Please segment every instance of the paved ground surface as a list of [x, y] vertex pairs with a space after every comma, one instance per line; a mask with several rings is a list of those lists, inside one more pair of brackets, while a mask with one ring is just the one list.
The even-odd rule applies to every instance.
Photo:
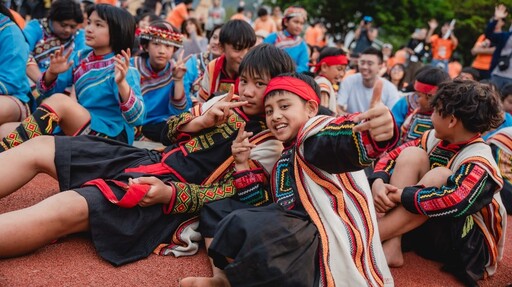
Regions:
[[[114, 267], [99, 258], [96, 254], [92, 245], [86, 236], [77, 235], [62, 239], [33, 253], [19, 258], [5, 259], [0, 260], [0, 286], [178, 286], [178, 279], [190, 276], [210, 276], [211, 272], [206, 254], [203, 248], [197, 255], [190, 257], [177, 258], [152, 255], [147, 259], [120, 267]], [[461, 286], [452, 276], [440, 271], [440, 265], [434, 262], [425, 260], [412, 253], [406, 253], [405, 258], [405, 267], [392, 269], [396, 286]], [[39, 175], [28, 184], [17, 192], [5, 198], [0, 200], [0, 213], [29, 206], [57, 192], [57, 183], [46, 175]], [[506, 286], [512, 283], [512, 224], [507, 227], [506, 253], [495, 276], [489, 279], [480, 282], [480, 286]], [[512, 223], [512, 216], [507, 217]]]

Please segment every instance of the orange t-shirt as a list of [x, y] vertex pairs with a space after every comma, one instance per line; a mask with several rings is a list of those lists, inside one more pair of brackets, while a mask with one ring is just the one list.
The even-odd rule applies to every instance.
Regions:
[[95, 3], [98, 4], [109, 4], [115, 6], [117, 6], [117, 2], [119, 1], [116, 0], [96, 0]]
[[[476, 69], [483, 70], [489, 70], [489, 69], [491, 65], [492, 58], [492, 54], [477, 54], [472, 64], [472, 67]], [[480, 35], [476, 42], [476, 46], [480, 44], [486, 40], [485, 35]]]
[[257, 18], [254, 22], [254, 30], [256, 31], [263, 30], [268, 32], [269, 33], [273, 33], [277, 31], [277, 28], [275, 22], [270, 18], [269, 18], [265, 21], [263, 21], [259, 18]]
[[451, 56], [454, 49], [456, 48], [451, 39], [444, 39], [438, 36], [438, 35], [434, 35], [430, 37], [431, 41], [433, 59], [438, 60], [449, 60]]
[[166, 22], [167, 21], [177, 29], [181, 29], [181, 26], [183, 23], [188, 17], [188, 10], [186, 4], [182, 3], [180, 3], [170, 12], [166, 18]]

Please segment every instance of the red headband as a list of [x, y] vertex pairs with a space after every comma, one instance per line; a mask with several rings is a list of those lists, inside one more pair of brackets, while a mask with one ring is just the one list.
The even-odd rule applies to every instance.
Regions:
[[264, 100], [270, 92], [278, 90], [282, 90], [290, 92], [295, 94], [301, 98], [307, 101], [311, 100], [316, 102], [320, 105], [320, 101], [319, 97], [311, 86], [305, 82], [297, 78], [292, 77], [288, 76], [282, 76], [280, 77], [276, 77], [272, 79], [268, 84], [265, 93]]
[[432, 95], [436, 93], [437, 89], [437, 86], [428, 84], [422, 83], [417, 80], [416, 79], [414, 86], [415, 91], [423, 93]]
[[315, 74], [319, 70], [322, 63], [326, 63], [328, 66], [339, 65], [347, 65], [348, 63], [347, 57], [344, 55], [339, 55], [337, 56], [328, 56], [324, 58], [321, 59], [315, 66]]

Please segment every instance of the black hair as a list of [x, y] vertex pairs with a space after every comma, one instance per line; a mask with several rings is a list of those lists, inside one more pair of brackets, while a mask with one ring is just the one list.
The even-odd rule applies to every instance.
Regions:
[[[166, 31], [171, 31], [179, 33], [179, 31], [173, 26], [168, 22], [164, 20], [158, 20], [151, 22], [149, 25], [152, 27], [158, 28], [158, 29]], [[150, 40], [141, 38], [139, 38], [139, 44], [144, 48], [144, 52], [143, 52], [139, 55], [144, 58], [149, 58], [149, 54], [147, 52], [147, 45], [149, 44]], [[176, 49], [178, 48], [173, 46], [175, 51], [178, 50]]]
[[77, 1], [73, 0], [56, 0], [52, 2], [47, 18], [54, 21], [58, 21], [73, 20], [78, 23], [82, 23], [84, 21], [84, 17], [83, 12], [80, 5]]
[[149, 16], [149, 21], [150, 23], [160, 19], [153, 11], [149, 11], [135, 17], [137, 25], [138, 25], [138, 23], [146, 17]]
[[431, 102], [431, 107], [433, 108], [444, 117], [452, 115], [460, 121], [461, 121], [465, 129], [471, 132], [483, 133], [491, 129], [497, 128], [503, 121], [502, 106], [496, 91], [489, 85], [469, 80], [454, 80], [441, 83], [436, 93]]
[[237, 9], [237, 13], [240, 13], [244, 11], [246, 9], [242, 6], [239, 6]]
[[96, 4], [87, 11], [88, 17], [95, 11], [101, 19], [107, 22], [109, 30], [109, 44], [115, 54], [119, 54], [123, 50], [131, 49], [134, 45], [135, 31], [136, 26], [134, 17], [130, 13], [123, 9], [107, 4]]
[[249, 51], [244, 57], [239, 67], [239, 75], [247, 75], [252, 78], [267, 76], [269, 79], [281, 74], [294, 72], [296, 68], [295, 63], [287, 53], [281, 49], [269, 44], [260, 44]]
[[247, 22], [243, 20], [230, 20], [224, 24], [220, 32], [219, 39], [220, 44], [223, 45], [228, 44], [232, 45], [234, 49], [239, 50], [250, 48], [254, 46], [256, 42], [256, 37], [254, 29]]
[[377, 49], [374, 47], [371, 46], [365, 49], [364, 49], [360, 55], [360, 56], [365, 55], [373, 55], [377, 56], [379, 60], [379, 64], [381, 64], [383, 61], [383, 55], [381, 50]]
[[465, 67], [461, 70], [461, 74], [462, 73], [470, 74], [476, 82], [480, 80], [480, 72], [476, 69], [472, 67]]
[[224, 24], [216, 24], [212, 29], [212, 30], [207, 31], [207, 36], [206, 34], [208, 41], [209, 43], [210, 41], [210, 40], [216, 30], [221, 29], [222, 29], [222, 28]]
[[[314, 91], [318, 98], [318, 101], [320, 101], [321, 95], [321, 91], [319, 86], [314, 79], [314, 78], [306, 74], [293, 72], [294, 73], [288, 73], [277, 75], [280, 76], [291, 77], [296, 78], [304, 82], [310, 86]], [[265, 99], [283, 93], [283, 91], [281, 90], [275, 90], [268, 93], [265, 97]]]
[[449, 81], [450, 77], [448, 73], [442, 69], [437, 67], [432, 67], [425, 69], [420, 72], [416, 74], [415, 80], [425, 84], [436, 86], [439, 86], [442, 82]]
[[333, 47], [326, 47], [322, 49], [320, 49], [320, 53], [318, 58], [317, 60], [318, 62], [322, 60], [322, 59], [326, 57], [333, 56], [346, 55], [346, 53], [341, 49]]
[[0, 13], [4, 15], [10, 19], [11, 21], [17, 25], [17, 24], [12, 14], [8, 8], [2, 3], [0, 3]]
[[186, 29], [186, 25], [191, 22], [195, 25], [196, 29], [196, 32], [198, 36], [203, 36], [203, 30], [200, 23], [197, 18], [191, 17], [190, 17], [183, 22], [182, 27], [181, 29], [182, 33], [188, 37], [190, 36]]
[[186, 5], [193, 3], [193, 0], [183, 0], [182, 3], [184, 3]]
[[501, 100], [504, 101], [508, 96], [512, 96], [512, 84], [506, 84], [501, 90]]
[[262, 7], [260, 8], [259, 8], [257, 12], [257, 16], [260, 17], [269, 15], [269, 13], [267, 9], [263, 7]]

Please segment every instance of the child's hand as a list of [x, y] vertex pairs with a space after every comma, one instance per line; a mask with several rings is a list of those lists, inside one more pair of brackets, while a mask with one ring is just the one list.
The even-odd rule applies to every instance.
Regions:
[[402, 189], [394, 188], [396, 189], [389, 190], [388, 197], [391, 201], [397, 204], [401, 203], [401, 196], [403, 192], [403, 189]]
[[235, 167], [237, 171], [245, 170], [249, 169], [248, 162], [250, 155], [251, 149], [255, 147], [255, 144], [250, 143], [249, 138], [254, 134], [251, 132], [246, 132], [245, 129], [245, 123], [243, 123], [239, 130], [236, 138], [233, 142], [231, 147], [233, 158], [234, 156]]
[[57, 75], [66, 71], [73, 65], [73, 60], [72, 60], [68, 62], [68, 60], [72, 52], [72, 48], [71, 50], [70, 48], [66, 54], [64, 54], [64, 46], [60, 46], [60, 49], [58, 50], [54, 53], [50, 55], [50, 64], [47, 71], [52, 74]]
[[125, 80], [129, 67], [130, 63], [130, 58], [131, 54], [130, 49], [127, 49], [127, 51], [121, 50], [121, 54], [117, 54], [114, 59], [115, 61], [115, 80], [118, 85]]
[[202, 116], [202, 124], [203, 128], [208, 128], [224, 124], [227, 120], [233, 113], [232, 109], [246, 105], [248, 101], [230, 102], [234, 94], [234, 89], [232, 86], [227, 96], [220, 100], [207, 110]]
[[428, 21], [429, 28], [433, 30], [437, 28], [438, 27], [438, 23], [436, 19], [432, 19]]
[[372, 193], [375, 207], [376, 211], [380, 213], [384, 213], [388, 211], [396, 206], [395, 201], [391, 200], [388, 195], [393, 192], [397, 190], [397, 188], [390, 184], [386, 184], [380, 179], [376, 179], [372, 186]]
[[187, 70], [185, 65], [191, 56], [191, 55], [188, 56], [184, 59], [183, 60], [184, 50], [182, 50], [178, 57], [178, 59], [176, 63], [175, 63], [172, 71], [172, 75], [174, 80], [182, 80]]
[[165, 184], [159, 179], [155, 177], [139, 177], [141, 178], [129, 179], [129, 185], [136, 184], [145, 184], [151, 186], [149, 190], [143, 198], [138, 203], [140, 207], [145, 207], [157, 204], [164, 204], [169, 203], [172, 197], [173, 189], [169, 186]]
[[363, 120], [368, 120], [352, 128], [354, 132], [358, 132], [369, 131], [372, 138], [376, 141], [385, 141], [390, 139], [393, 137], [394, 129], [394, 122], [390, 111], [381, 101], [381, 96], [383, 84], [382, 80], [380, 78], [375, 84], [372, 97], [370, 108], [369, 110], [356, 116], [353, 121], [359, 122]]
[[507, 9], [505, 5], [501, 4], [495, 7], [495, 12], [494, 17], [496, 20], [499, 19], [505, 19], [508, 15]]

